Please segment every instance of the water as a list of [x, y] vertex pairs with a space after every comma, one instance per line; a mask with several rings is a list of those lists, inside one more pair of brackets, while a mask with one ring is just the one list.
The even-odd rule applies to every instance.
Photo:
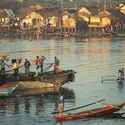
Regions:
[[[85, 42], [78, 42], [73, 38], [66, 38], [62, 40], [59, 38], [52, 38], [48, 40], [31, 41], [17, 40], [10, 41], [4, 40], [0, 40], [0, 52], [3, 53], [5, 52], [9, 54], [11, 59], [22, 57], [23, 57], [23, 63], [25, 58], [27, 58], [30, 60], [34, 59], [38, 55], [44, 55], [46, 58], [45, 63], [50, 63], [54, 62], [54, 56], [56, 56], [60, 59], [61, 65], [60, 63], [62, 69], [72, 69], [76, 71], [76, 75], [75, 82], [69, 84], [65, 84], [63, 87], [67, 93], [67, 98], [65, 101], [65, 109], [73, 108], [79, 106], [85, 105], [94, 101], [102, 99], [106, 99], [103, 103], [112, 104], [117, 104], [121, 102], [125, 101], [125, 86], [118, 86], [115, 80], [108, 81], [104, 81], [101, 83], [102, 77], [107, 76], [116, 76], [119, 69], [123, 67], [125, 68], [125, 55], [124, 57], [125, 49], [125, 40], [111, 40], [107, 38], [98, 39], [92, 38]], [[0, 121], [1, 121], [0, 125], [28, 125], [26, 124], [35, 125], [59, 125], [62, 123], [56, 123], [55, 119], [51, 118], [51, 112], [56, 111], [58, 106], [58, 95], [40, 95], [36, 96], [31, 96], [27, 97], [17, 96], [17, 98], [13, 98], [7, 99], [7, 106], [5, 111], [1, 110], [0, 115]], [[90, 119], [92, 120], [85, 119], [87, 120], [82, 120], [63, 122], [62, 125], [84, 125], [82, 124], [89, 125], [123, 125], [125, 124], [124, 120], [120, 119]], [[83, 109], [89, 109], [104, 106], [103, 104], [96, 104]], [[121, 112], [125, 112], [122, 109]], [[7, 63], [11, 63], [11, 60], [10, 61]], [[125, 105], [123, 108], [125, 109]]]

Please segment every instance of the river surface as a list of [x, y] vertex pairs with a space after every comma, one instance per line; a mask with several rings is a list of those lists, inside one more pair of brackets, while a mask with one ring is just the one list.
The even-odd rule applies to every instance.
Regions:
[[[69, 109], [88, 104], [101, 99], [106, 99], [103, 103], [108, 104], [117, 104], [121, 102], [125, 102], [125, 89], [124, 85], [119, 87], [115, 80], [119, 69], [125, 68], [125, 40], [112, 40], [108, 38], [93, 38], [80, 42], [76, 42], [75, 38], [66, 38], [62, 39], [58, 38], [51, 38], [47, 40], [32, 41], [18, 40], [0, 40], [0, 53], [7, 53], [11, 56], [8, 64], [11, 64], [11, 59], [22, 57], [23, 59], [22, 64], [25, 58], [32, 60], [37, 56], [44, 55], [46, 58], [45, 63], [53, 63], [55, 55], [60, 61], [60, 67], [65, 70], [72, 69], [76, 71], [75, 82], [69, 83], [64, 85], [63, 87], [66, 92], [65, 109]], [[42, 95], [24, 97], [19, 95], [18, 94], [16, 98], [12, 97], [6, 99], [7, 103], [6, 106], [6, 110], [0, 110], [0, 125], [57, 125], [61, 125], [61, 123], [56, 123], [55, 119], [51, 117], [51, 112], [56, 111], [58, 106], [58, 95], [46, 95], [40, 94]], [[73, 121], [63, 122], [62, 125], [108, 125], [125, 125], [125, 120], [119, 119], [104, 119], [98, 118], [100, 119], [90, 119]], [[80, 111], [100, 107], [105, 105], [100, 103], [101, 104], [95, 104], [85, 108], [77, 110]], [[109, 78], [104, 76], [111, 76]], [[107, 82], [106, 79], [110, 79]], [[2, 98], [0, 101], [4, 101]], [[125, 112], [122, 109], [121, 112]], [[103, 76], [103, 81], [101, 80]], [[125, 109], [125, 105], [123, 108]]]

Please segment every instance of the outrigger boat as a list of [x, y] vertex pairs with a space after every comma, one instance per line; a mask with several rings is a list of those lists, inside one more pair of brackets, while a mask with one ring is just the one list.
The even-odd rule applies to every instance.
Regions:
[[0, 86], [0, 96], [9, 96], [18, 86], [18, 84], [15, 85], [11, 84], [6, 84], [8, 85], [4, 85]]
[[111, 76], [103, 76], [101, 79], [101, 83], [108, 82], [114, 82], [112, 83], [117, 82], [119, 85], [124, 83], [124, 78], [122, 79], [115, 78], [117, 77], [114, 75]]
[[83, 119], [90, 118], [105, 117], [107, 115], [111, 114], [120, 110], [125, 104], [125, 102], [123, 102], [115, 106], [113, 105], [107, 105], [103, 107], [89, 110], [84, 111], [73, 114], [69, 114], [61, 116], [57, 116], [53, 115], [53, 116], [56, 120], [61, 122], [62, 121], [72, 120]]

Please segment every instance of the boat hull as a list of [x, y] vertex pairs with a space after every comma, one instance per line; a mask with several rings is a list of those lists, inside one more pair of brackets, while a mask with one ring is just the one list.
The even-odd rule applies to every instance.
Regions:
[[106, 105], [105, 107], [94, 109], [81, 112], [73, 114], [70, 114], [62, 116], [57, 116], [53, 115], [54, 119], [55, 117], [57, 121], [62, 121], [73, 120], [82, 119], [91, 118], [102, 117], [111, 113], [113, 113], [120, 110], [125, 104], [125, 103], [120, 103], [119, 105], [115, 106], [110, 105]]
[[[32, 83], [32, 86], [34, 82], [34, 84], [38, 83], [37, 86], [38, 84], [37, 88], [38, 88], [40, 84], [45, 83], [57, 83], [60, 87], [64, 84], [69, 82], [73, 82], [75, 79], [75, 74], [76, 72], [72, 70], [64, 70], [63, 72], [58, 74], [54, 74], [54, 72], [52, 71], [46, 72], [42, 74], [44, 75], [40, 76], [34, 77], [34, 72], [30, 72], [28, 76], [24, 73], [20, 73], [18, 77], [13, 76], [13, 73], [10, 73], [6, 74], [6, 81], [7, 83], [12, 82], [18, 83], [25, 87], [25, 85], [26, 84], [27, 84], [26, 87], [27, 90], [28, 85], [30, 89], [31, 85], [30, 83]], [[21, 87], [20, 87], [21, 89], [23, 88]], [[22, 83], [26, 83], [24, 84]], [[19, 90], [19, 87], [18, 88]]]
[[9, 96], [18, 86], [18, 84], [14, 85], [12, 84], [8, 84], [10, 85], [6, 85], [0, 86], [0, 96]]

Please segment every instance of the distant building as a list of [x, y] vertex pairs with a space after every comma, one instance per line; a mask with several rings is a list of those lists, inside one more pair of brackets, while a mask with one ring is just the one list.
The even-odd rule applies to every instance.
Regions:
[[76, 14], [77, 10], [75, 9], [65, 9], [62, 11], [61, 18], [62, 24], [63, 32], [76, 32]]
[[106, 14], [100, 15], [102, 14], [100, 14], [91, 16], [90, 17], [89, 25], [88, 25], [91, 32], [105, 32], [110, 25], [111, 24], [111, 20], [107, 17], [111, 15]]
[[25, 0], [7, 0], [4, 2], [23, 2]]
[[43, 24], [43, 17], [39, 14], [34, 11], [37, 11], [33, 8], [32, 8], [26, 7], [28, 8], [22, 8], [18, 10], [18, 15], [17, 15], [21, 20], [22, 24], [21, 22], [22, 25], [25, 24], [24, 28], [28, 27], [26, 28], [30, 27], [37, 26], [42, 26]]
[[5, 31], [9, 31], [10, 29], [10, 24], [11, 20], [15, 18], [15, 15], [12, 10], [8, 9], [1, 9], [0, 12], [0, 31], [4, 32]]
[[125, 4], [123, 4], [120, 8], [120, 12], [121, 12], [125, 14]]
[[119, 10], [121, 9], [106, 9], [108, 10], [101, 11], [100, 14], [106, 14], [111, 15], [107, 17], [109, 18], [111, 22], [110, 26], [111, 26], [112, 31], [118, 31], [116, 32], [120, 31], [118, 32], [123, 31], [125, 30], [125, 14], [124, 13]]
[[10, 22], [8, 21], [16, 16], [15, 15], [12, 10], [8, 9], [1, 9], [0, 22], [5, 24], [6, 22], [6, 24]]
[[42, 9], [37, 11], [35, 11], [43, 17], [43, 26], [50, 27], [48, 28], [52, 27], [50, 28], [55, 28], [59, 27], [60, 23], [59, 25], [60, 15], [61, 14], [57, 9], [51, 8], [45, 8], [47, 9]]

